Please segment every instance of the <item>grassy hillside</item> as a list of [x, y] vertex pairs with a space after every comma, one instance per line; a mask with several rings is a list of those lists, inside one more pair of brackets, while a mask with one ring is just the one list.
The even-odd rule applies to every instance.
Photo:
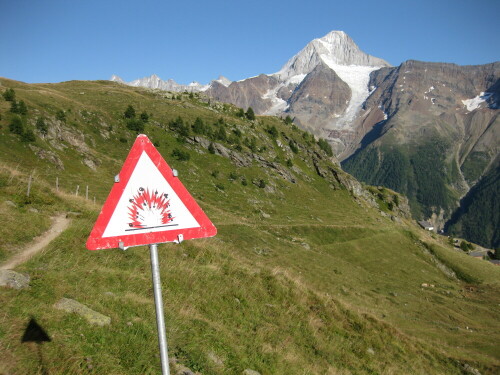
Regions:
[[[50, 227], [50, 216], [68, 211], [73, 224], [40, 254], [15, 270], [32, 276], [29, 289], [0, 289], [0, 374], [154, 374], [160, 370], [148, 249], [143, 247], [120, 250], [87, 251], [84, 246], [90, 230], [137, 133], [134, 128], [148, 135], [219, 230], [215, 238], [159, 246], [169, 354], [180, 364], [202, 374], [241, 374], [247, 368], [263, 374], [467, 374], [473, 367], [483, 374], [495, 374], [500, 368], [498, 311], [500, 304], [500, 269], [450, 248], [446, 241], [422, 231], [399, 214], [403, 199], [386, 190], [365, 189], [338, 168], [310, 135], [277, 118], [259, 117], [252, 121], [243, 117], [237, 108], [188, 95], [153, 92], [106, 82], [75, 82], [30, 85], [3, 79], [1, 89], [14, 88], [16, 99], [27, 105], [27, 114], [10, 113], [11, 102], [0, 99], [0, 210], [9, 220], [0, 231], [0, 262], [20, 251], [30, 240]], [[95, 327], [79, 316], [55, 309], [53, 305], [63, 297], [77, 300], [112, 319], [109, 326]], [[20, 343], [23, 332], [33, 317], [52, 339], [38, 347], [33, 343]], [[136, 110], [135, 118], [124, 116], [129, 104]], [[21, 132], [11, 125], [17, 115], [22, 124]], [[30, 197], [25, 196], [30, 175], [32, 182]]]

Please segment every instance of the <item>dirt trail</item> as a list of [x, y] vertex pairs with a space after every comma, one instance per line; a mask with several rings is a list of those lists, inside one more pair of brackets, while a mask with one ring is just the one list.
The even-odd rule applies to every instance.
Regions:
[[0, 269], [12, 269], [26, 261], [45, 247], [54, 239], [62, 233], [68, 226], [71, 220], [66, 217], [66, 214], [62, 214], [53, 218], [53, 225], [44, 233], [38, 237], [37, 237], [23, 250], [9, 259], [4, 263], [0, 265]]

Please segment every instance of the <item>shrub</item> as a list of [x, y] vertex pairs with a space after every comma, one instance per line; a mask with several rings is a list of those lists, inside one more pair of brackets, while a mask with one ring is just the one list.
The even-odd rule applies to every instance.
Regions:
[[327, 155], [331, 157], [333, 156], [333, 152], [331, 147], [329, 143], [324, 139], [320, 138], [318, 142], [318, 145]]
[[27, 129], [26, 131], [21, 134], [21, 140], [24, 142], [34, 142], [36, 139], [34, 132], [30, 129]]
[[286, 162], [287, 167], [291, 168], [293, 167], [293, 163], [291, 159], [288, 159]]
[[258, 186], [260, 188], [265, 188], [266, 186], [266, 182], [262, 179], [260, 179]]
[[145, 127], [144, 123], [142, 121], [135, 119], [129, 119], [127, 122], [126, 127], [130, 130], [135, 131], [139, 133], [144, 131]]
[[236, 114], [237, 117], [244, 117], [245, 115], [245, 113], [243, 109], [241, 108], [240, 107]]
[[62, 122], [65, 122], [66, 120], [66, 115], [64, 111], [62, 110], [58, 110], [56, 113], [56, 119]]
[[299, 151], [298, 147], [294, 140], [290, 140], [289, 142], [289, 146], [293, 153], [297, 154]]
[[205, 125], [203, 121], [200, 117], [197, 117], [194, 122], [192, 126], [192, 129], [195, 134], [202, 134], [202, 135], [206, 133], [206, 130]]
[[272, 126], [267, 128], [266, 130], [273, 139], [277, 139], [277, 138], [279, 134], [277, 129], [274, 125]]
[[36, 122], [36, 127], [39, 132], [43, 135], [47, 135], [48, 132], [48, 128], [43, 118], [39, 116]]
[[255, 120], [255, 114], [252, 108], [250, 106], [245, 114], [245, 115], [248, 120]]
[[14, 101], [15, 99], [15, 93], [14, 89], [10, 88], [8, 88], [3, 94], [4, 99], [7, 101]]
[[24, 130], [23, 128], [22, 119], [17, 116], [15, 116], [11, 121], [11, 122], [9, 125], [9, 130], [13, 133], [18, 135], [22, 135]]
[[124, 113], [124, 118], [128, 119], [132, 119], [135, 118], [136, 114], [136, 112], [133, 106], [132, 105], [128, 105], [128, 106]]
[[21, 100], [18, 104], [18, 113], [22, 115], [27, 115], [28, 111], [28, 109], [24, 101]]
[[178, 133], [181, 137], [185, 137], [189, 136], [190, 132], [190, 130], [189, 126], [185, 124], [183, 119], [179, 116], [174, 120], [169, 122], [169, 129], [170, 129]]
[[145, 111], [140, 114], [140, 118], [142, 122], [147, 123], [149, 121], [149, 117], [150, 117], [147, 113], [146, 111]]
[[183, 151], [179, 149], [175, 148], [177, 149], [174, 149], [171, 155], [173, 157], [180, 161], [187, 161], [190, 159], [190, 155], [187, 151]]

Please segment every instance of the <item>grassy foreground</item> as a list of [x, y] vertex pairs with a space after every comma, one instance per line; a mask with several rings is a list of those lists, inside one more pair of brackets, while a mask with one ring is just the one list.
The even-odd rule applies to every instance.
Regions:
[[[128, 104], [153, 115], [145, 125], [145, 133], [158, 144], [158, 148], [217, 227], [217, 237], [159, 246], [169, 354], [181, 364], [200, 374], [241, 374], [247, 368], [266, 374], [468, 374], [473, 368], [487, 375], [500, 371], [499, 287], [500, 269], [450, 248], [444, 240], [421, 231], [403, 218], [398, 224], [321, 170], [338, 169], [306, 134], [279, 119], [263, 117], [253, 121], [238, 117], [236, 108], [184, 95], [172, 97], [106, 82], [71, 82], [54, 85], [29, 85], [1, 79], [2, 86], [15, 88], [17, 98], [26, 101], [29, 113], [22, 118], [26, 129], [33, 129], [37, 140], [27, 143], [8, 129], [14, 114], [9, 113], [9, 103], [0, 99], [0, 212], [8, 219], [0, 230], [0, 262], [12, 255], [50, 226], [49, 218], [59, 212], [71, 212], [72, 225], [41, 253], [15, 270], [31, 276], [30, 288], [19, 290], [0, 288], [0, 374], [159, 374], [159, 361], [148, 249], [143, 247], [121, 250], [86, 251], [84, 243], [135, 136], [122, 115]], [[253, 158], [249, 166], [240, 165], [191, 141], [167, 125], [180, 116], [190, 126], [198, 116], [215, 131], [220, 131], [220, 117], [229, 136], [224, 140], [209, 134], [203, 137], [243, 155], [257, 155], [277, 168]], [[111, 318], [110, 326], [95, 327], [79, 316], [54, 309], [54, 304], [63, 297], [74, 299]], [[20, 343], [25, 327], [33, 317], [52, 339], [45, 344]], [[42, 115], [49, 125], [48, 134], [40, 134], [34, 122]], [[283, 169], [294, 175], [295, 184], [277, 173]], [[189, 154], [189, 161], [172, 155], [176, 149]], [[254, 152], [244, 141], [253, 137], [257, 146]], [[25, 195], [30, 174], [33, 182], [29, 198]], [[290, 138], [299, 147], [296, 154], [289, 145]], [[64, 122], [56, 118], [60, 109], [66, 114]], [[238, 131], [242, 133], [239, 148], [235, 137]], [[89, 200], [83, 193], [89, 184]], [[58, 177], [59, 191], [54, 186]]]

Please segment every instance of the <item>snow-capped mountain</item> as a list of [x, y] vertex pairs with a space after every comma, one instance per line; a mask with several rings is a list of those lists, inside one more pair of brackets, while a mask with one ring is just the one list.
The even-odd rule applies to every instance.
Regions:
[[118, 83], [125, 84], [136, 87], [144, 87], [152, 89], [156, 89], [168, 91], [183, 92], [183, 91], [194, 92], [205, 91], [209, 88], [212, 83], [216, 82], [221, 84], [227, 87], [232, 83], [227, 77], [221, 76], [216, 80], [207, 85], [200, 84], [199, 82], [194, 81], [188, 85], [183, 85], [178, 83], [171, 79], [165, 81], [155, 74], [150, 76], [134, 80], [130, 82], [126, 82], [117, 75], [112, 75], [110, 80]]

